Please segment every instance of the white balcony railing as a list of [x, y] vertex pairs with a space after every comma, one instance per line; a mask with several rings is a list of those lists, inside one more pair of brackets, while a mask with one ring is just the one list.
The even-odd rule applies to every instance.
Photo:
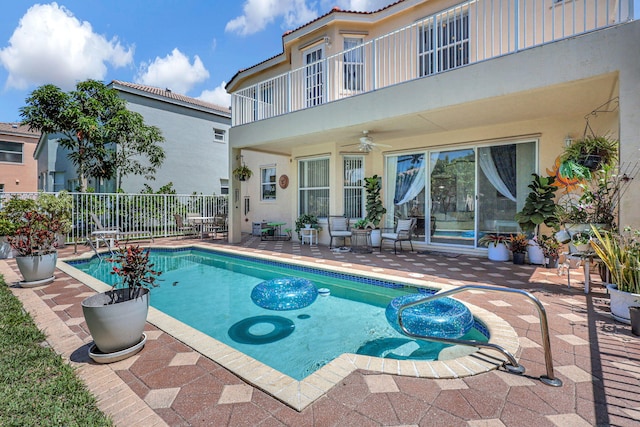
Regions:
[[419, 78], [425, 78], [446, 71], [610, 26], [633, 19], [633, 0], [470, 0], [434, 14], [409, 25], [359, 45], [232, 93], [232, 123], [236, 126], [281, 115]]
[[[72, 216], [72, 222], [73, 228], [66, 238], [67, 242], [81, 241], [91, 234], [95, 229], [90, 213], [96, 214], [104, 227], [116, 227], [123, 231], [144, 231], [151, 234], [155, 237], [166, 237], [179, 234], [173, 214], [180, 214], [185, 219], [188, 213], [196, 213], [200, 216], [226, 216], [228, 212], [228, 196], [185, 195], [171, 194], [133, 194], [111, 193], [71, 193], [73, 199]], [[0, 210], [4, 201], [13, 196], [36, 199], [39, 193], [0, 193]]]

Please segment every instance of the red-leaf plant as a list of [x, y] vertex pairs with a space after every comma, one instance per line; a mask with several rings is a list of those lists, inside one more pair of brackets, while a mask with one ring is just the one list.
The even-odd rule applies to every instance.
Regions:
[[18, 252], [18, 256], [36, 256], [48, 254], [56, 252], [57, 244], [56, 233], [60, 232], [63, 225], [58, 219], [48, 214], [35, 211], [26, 211], [20, 219], [20, 224], [13, 235], [8, 236], [8, 241], [12, 248]]
[[[113, 258], [108, 259], [109, 262], [118, 263], [113, 267], [111, 274], [119, 275], [122, 279], [120, 286], [114, 284], [114, 288], [121, 288], [126, 290], [123, 295], [124, 301], [140, 297], [144, 289], [151, 289], [158, 286], [158, 278], [163, 272], [154, 269], [154, 264], [149, 261], [149, 250], [137, 246], [132, 246], [118, 247]], [[117, 293], [112, 293], [112, 299], [111, 303], [116, 303]]]

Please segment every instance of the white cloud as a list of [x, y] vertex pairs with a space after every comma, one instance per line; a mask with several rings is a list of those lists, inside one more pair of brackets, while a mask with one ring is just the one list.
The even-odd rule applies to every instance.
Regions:
[[68, 9], [55, 3], [42, 5], [37, 4], [28, 9], [11, 36], [8, 46], [0, 50], [0, 63], [9, 72], [5, 87], [10, 88], [25, 89], [31, 86], [51, 83], [59, 86], [64, 90], [69, 90], [75, 87], [76, 82], [90, 78], [99, 80], [103, 80], [107, 73], [107, 63], [116, 68], [130, 64], [133, 59], [133, 47], [123, 47], [116, 38], [107, 40], [104, 36], [94, 33], [90, 22], [80, 22]]
[[318, 16], [318, 12], [313, 8], [307, 5], [305, 0], [246, 0], [243, 7], [243, 15], [237, 17], [230, 21], [226, 24], [225, 31], [235, 33], [242, 35], [248, 35], [259, 32], [278, 18], [282, 18], [284, 27], [288, 29], [294, 28], [314, 19]]
[[231, 97], [225, 90], [226, 83], [224, 80], [219, 86], [212, 90], [204, 90], [197, 98], [203, 101], [215, 104], [224, 107], [229, 107], [231, 103]]
[[139, 72], [135, 79], [136, 83], [163, 88], [169, 88], [174, 92], [181, 94], [187, 94], [193, 86], [208, 79], [209, 74], [198, 55], [194, 55], [193, 64], [189, 63], [189, 58], [176, 48], [170, 54], [163, 58], [156, 57], [154, 61], [149, 63], [143, 63]]

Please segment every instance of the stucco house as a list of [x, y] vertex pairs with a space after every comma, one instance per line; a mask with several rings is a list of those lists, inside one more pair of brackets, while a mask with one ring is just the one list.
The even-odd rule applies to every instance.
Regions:
[[[177, 193], [228, 194], [228, 132], [230, 127], [231, 117], [230, 109], [172, 92], [171, 90], [114, 80], [107, 86], [117, 90], [120, 96], [127, 101], [127, 108], [142, 115], [146, 124], [156, 126], [160, 129], [165, 140], [162, 144], [166, 157], [162, 165], [156, 172], [154, 181], [148, 181], [142, 176], [125, 176], [121, 187], [126, 192], [136, 193], [142, 190], [145, 183], [149, 185], [155, 190], [171, 181]], [[75, 168], [67, 158], [66, 150], [58, 146], [56, 135], [42, 135], [35, 153], [38, 163], [39, 189], [47, 191], [74, 190], [77, 185], [77, 177]], [[115, 182], [95, 182], [92, 180], [87, 184], [98, 192], [115, 192]]]
[[[525, 202], [532, 173], [555, 173], [556, 161], [566, 144], [590, 131], [619, 139], [622, 161], [637, 161], [640, 145], [640, 22], [633, 21], [633, 2], [628, 0], [506, 0], [500, 1], [402, 0], [370, 13], [342, 11], [338, 8], [282, 36], [283, 52], [236, 73], [226, 87], [232, 98], [230, 170], [244, 162], [257, 177], [244, 182], [232, 181], [231, 241], [238, 241], [256, 220], [277, 220], [291, 225], [300, 214], [345, 215], [354, 220], [365, 213], [361, 178], [376, 174], [382, 177], [385, 227], [392, 227], [398, 218], [418, 218], [417, 247], [441, 247], [463, 251], [477, 251], [480, 235], [493, 231], [512, 232], [518, 229], [513, 217]], [[620, 224], [640, 225], [640, 213], [637, 208], [640, 186], [635, 182], [628, 189], [620, 206]], [[329, 234], [322, 231], [319, 242], [328, 244]]]
[[39, 139], [40, 133], [29, 130], [29, 128], [18, 123], [0, 123], [0, 193], [5, 192], [33, 192], [37, 190], [37, 166], [33, 156]]

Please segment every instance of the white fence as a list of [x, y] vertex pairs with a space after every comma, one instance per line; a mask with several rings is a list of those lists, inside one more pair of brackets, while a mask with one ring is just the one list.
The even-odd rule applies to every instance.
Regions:
[[[226, 217], [228, 213], [228, 196], [160, 194], [81, 193], [70, 193], [73, 199], [72, 218], [72, 229], [66, 238], [67, 242], [72, 242], [84, 239], [92, 233], [97, 227], [91, 217], [92, 212], [97, 216], [105, 228], [115, 227], [122, 231], [141, 231], [145, 234], [151, 233], [153, 237], [167, 237], [179, 234], [173, 214], [178, 214], [185, 218], [189, 212], [199, 216]], [[39, 193], [0, 193], [0, 209], [7, 198], [14, 196], [25, 198], [37, 198]]]
[[232, 94], [232, 123], [236, 126], [300, 110], [415, 79], [428, 77], [442, 72], [621, 23], [633, 19], [633, 0], [469, 0], [426, 17], [412, 24], [335, 54], [317, 60], [302, 67], [242, 89]]

